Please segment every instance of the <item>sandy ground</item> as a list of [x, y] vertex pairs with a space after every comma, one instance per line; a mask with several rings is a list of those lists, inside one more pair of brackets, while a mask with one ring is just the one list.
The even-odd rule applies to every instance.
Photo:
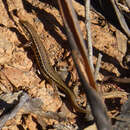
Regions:
[[[26, 42], [25, 38], [18, 25], [20, 19], [26, 20], [32, 24], [37, 31], [40, 36], [43, 43], [48, 53], [50, 60], [52, 64], [60, 73], [65, 80], [68, 75], [70, 75], [69, 81], [67, 83], [69, 88], [74, 91], [79, 102], [84, 106], [86, 105], [85, 95], [81, 93], [79, 87], [82, 87], [76, 71], [71, 55], [68, 42], [66, 38], [65, 31], [62, 19], [60, 15], [56, 1], [50, 0], [51, 1], [26, 0], [2, 0], [0, 3], [0, 57], [1, 72], [0, 70], [0, 94], [4, 93], [8, 93], [16, 91], [25, 90], [32, 97], [41, 99], [43, 103], [42, 107], [43, 111], [47, 111], [58, 112], [64, 117], [71, 119], [67, 121], [60, 121], [52, 119], [47, 119], [46, 117], [42, 117], [44, 124], [46, 125], [42, 126], [38, 123], [38, 119], [37, 115], [30, 113], [26, 113], [26, 110], [20, 110], [14, 118], [8, 121], [2, 129], [3, 130], [19, 130], [30, 129], [28, 130], [46, 129], [44, 127], [49, 130], [54, 129], [63, 128], [67, 130], [71, 129], [75, 130], [79, 128], [85, 129], [96, 129], [94, 125], [90, 125], [90, 127], [85, 126], [85, 123], [81, 124], [78, 124], [76, 119], [77, 115], [72, 113], [66, 105], [67, 103], [69, 107], [69, 104], [65, 98], [60, 99], [60, 94], [62, 98], [66, 96], [61, 93], [59, 94], [59, 91], [45, 80], [40, 74], [37, 68], [37, 65], [34, 59], [35, 59], [31, 49], [25, 49], [22, 47], [17, 47], [21, 44], [23, 44]], [[108, 109], [108, 114], [110, 118], [111, 118], [119, 114], [121, 105], [127, 100], [127, 96], [128, 88], [127, 90], [121, 87], [120, 84], [113, 83], [102, 83], [104, 76], [115, 75], [120, 76], [125, 69], [122, 64], [122, 58], [124, 54], [118, 50], [118, 38], [125, 37], [122, 33], [118, 35], [119, 31], [115, 27], [101, 19], [99, 15], [91, 11], [91, 26], [92, 40], [94, 55], [93, 60], [95, 66], [99, 52], [103, 55], [100, 72], [98, 76], [98, 81], [101, 81], [97, 85], [100, 91], [103, 95], [103, 97]], [[85, 18], [84, 7], [77, 2], [73, 1], [73, 5], [76, 11], [81, 29], [85, 40], [86, 38], [86, 31], [84, 22]], [[127, 88], [127, 85], [124, 86]]]

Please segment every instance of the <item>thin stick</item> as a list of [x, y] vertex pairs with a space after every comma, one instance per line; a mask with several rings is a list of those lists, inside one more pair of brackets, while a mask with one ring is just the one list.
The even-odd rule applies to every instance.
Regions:
[[20, 109], [25, 103], [29, 98], [28, 94], [23, 92], [20, 98], [19, 102], [10, 113], [3, 114], [0, 118], [0, 129], [2, 129], [2, 128], [7, 121], [13, 118]]
[[90, 25], [91, 27], [90, 19], [90, 15], [89, 17], [90, 11], [90, 0], [85, 0], [85, 16], [86, 30], [87, 34], [88, 46], [88, 57], [90, 64], [90, 66], [93, 72], [94, 72], [93, 59], [93, 50], [92, 46], [91, 33], [91, 29]]
[[95, 75], [95, 80], [97, 80], [98, 75], [101, 63], [102, 55], [103, 54], [99, 53], [96, 65], [95, 72], [94, 77]]
[[[85, 92], [88, 98], [88, 100], [92, 109], [92, 112], [94, 116], [97, 127], [100, 130], [110, 130], [112, 129], [110, 121], [107, 115], [107, 110], [101, 98], [98, 93], [93, 89], [96, 88], [97, 91], [95, 81], [93, 77], [93, 73], [91, 73], [91, 70], [88, 61], [88, 55], [84, 46], [84, 44], [83, 37], [82, 37], [79, 25], [77, 24], [78, 22], [77, 18], [72, 5], [72, 1], [70, 0], [58, 0], [58, 2], [61, 14], [65, 25], [68, 37], [68, 38], [72, 52], [72, 54], [78, 73], [80, 78], [81, 78], [84, 88], [85, 88]], [[92, 88], [88, 83], [87, 79], [88, 77], [91, 84], [91, 85], [95, 86], [95, 87]]]
[[61, 14], [62, 14], [62, 17], [64, 21], [64, 23], [67, 29], [68, 27], [70, 32], [71, 32], [71, 36], [69, 37], [73, 37], [78, 49], [79, 49], [80, 52], [82, 57], [83, 57], [83, 60], [85, 68], [86, 73], [87, 73], [90, 84], [95, 90], [97, 90], [96, 83], [94, 77], [94, 75], [90, 66], [90, 64], [88, 58], [88, 52], [86, 46], [86, 44], [82, 36], [82, 35], [79, 24], [78, 23], [77, 17], [72, 5], [72, 1], [70, 0], [58, 0], [58, 2]]
[[117, 6], [116, 7], [117, 2], [113, 0], [110, 0], [116, 13], [116, 15], [122, 28], [128, 37], [130, 37], [130, 31], [129, 27], [128, 27], [124, 17], [122, 13], [120, 11]]

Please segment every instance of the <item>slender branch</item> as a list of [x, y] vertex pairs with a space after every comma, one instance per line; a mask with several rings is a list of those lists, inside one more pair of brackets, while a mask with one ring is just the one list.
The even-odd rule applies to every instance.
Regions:
[[116, 13], [116, 15], [122, 28], [128, 37], [130, 38], [130, 30], [127, 24], [123, 15], [120, 11], [116, 5], [117, 2], [113, 0], [110, 0]]
[[0, 116], [0, 129], [2, 129], [2, 128], [6, 122], [14, 117], [20, 109], [22, 106], [23, 108], [23, 106], [25, 103], [29, 98], [28, 94], [23, 92], [20, 98], [19, 102], [10, 113], [2, 114], [2, 116]]
[[90, 64], [88, 58], [88, 51], [86, 47], [86, 44], [82, 36], [82, 31], [81, 33], [80, 27], [78, 23], [77, 17], [72, 5], [72, 1], [70, 0], [58, 0], [58, 2], [62, 16], [62, 17], [64, 21], [64, 23], [67, 29], [68, 27], [71, 33], [71, 37], [73, 37], [74, 41], [77, 46], [77, 49], [78, 47], [80, 53], [83, 58], [83, 60], [85, 68], [86, 73], [87, 73], [90, 85], [96, 90], [97, 90], [96, 83], [94, 77], [94, 75], [90, 66]]
[[94, 73], [93, 59], [93, 50], [92, 46], [91, 33], [91, 29], [90, 16], [90, 0], [85, 0], [85, 16], [86, 30], [87, 34], [88, 48], [88, 57], [91, 68]]
[[[96, 87], [90, 87], [94, 84], [89, 85], [87, 79], [89, 77], [89, 82], [93, 80], [94, 82], [94, 79], [91, 80], [89, 76], [88, 73], [89, 70], [89, 74], [92, 74], [90, 69], [91, 69], [88, 62], [88, 58], [86, 52], [84, 52], [84, 48], [85, 49], [82, 45], [84, 45], [83, 37], [82, 37], [80, 29], [78, 23], [77, 25], [78, 21], [76, 15], [72, 6], [72, 1], [70, 0], [58, 0], [58, 2], [60, 9], [61, 14], [66, 28], [68, 38], [72, 52], [72, 55], [78, 72], [79, 76], [82, 81], [85, 91], [86, 94], [92, 110], [92, 112], [94, 116], [96, 124], [99, 130], [111, 130], [112, 128], [110, 121], [107, 115], [107, 110], [101, 98], [97, 92], [93, 89], [97, 87], [94, 85]], [[90, 77], [93, 78], [93, 75]]]
[[101, 63], [102, 55], [103, 54], [99, 53], [96, 65], [95, 74], [94, 73], [95, 79], [96, 81], [98, 76], [98, 75]]

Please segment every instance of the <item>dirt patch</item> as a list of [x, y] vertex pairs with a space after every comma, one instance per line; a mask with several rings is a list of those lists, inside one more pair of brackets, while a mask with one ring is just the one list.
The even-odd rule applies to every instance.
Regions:
[[[0, 1], [0, 13], [1, 11], [0, 20], [0, 62], [1, 66], [0, 79], [0, 93], [12, 92], [15, 90], [19, 91], [21, 89], [27, 92], [31, 97], [40, 98], [43, 103], [43, 111], [59, 112], [63, 116], [70, 120], [66, 121], [59, 121], [52, 119], [48, 119], [44, 118], [45, 127], [49, 130], [54, 129], [63, 128], [67, 130], [70, 129], [79, 129], [76, 120], [77, 115], [71, 112], [68, 106], [70, 106], [66, 99], [64, 94], [60, 93], [63, 100], [61, 100], [58, 91], [54, 85], [52, 86], [46, 81], [44, 77], [40, 75], [35, 59], [34, 55], [31, 49], [27, 48], [20, 47], [18, 46], [27, 42], [21, 30], [18, 25], [19, 23], [19, 19], [25, 20], [32, 24], [36, 30], [42, 41], [47, 51], [52, 65], [59, 70], [63, 71], [61, 75], [65, 80], [68, 75], [70, 76], [68, 84], [68, 87], [74, 91], [79, 103], [86, 105], [86, 100], [84, 94], [81, 94], [79, 87], [82, 87], [72, 59], [71, 54], [65, 32], [62, 19], [56, 1], [52, 0], [48, 1], [26, 0], [8, 0], [6, 1]], [[115, 83], [102, 83], [104, 77], [112, 75], [119, 76], [125, 71], [127, 71], [122, 64], [122, 59], [124, 55], [118, 50], [118, 46], [116, 33], [118, 30], [113, 26], [109, 23], [107, 23], [103, 26], [99, 23], [104, 21], [99, 21], [100, 16], [94, 12], [91, 11], [91, 20], [92, 40], [94, 55], [93, 59], [95, 66], [99, 52], [103, 55], [100, 72], [98, 76], [98, 81], [101, 81], [97, 85], [104, 98], [104, 100], [108, 108], [108, 113], [110, 118], [115, 116], [119, 114], [121, 105], [127, 100], [127, 91], [123, 88], [121, 88], [121, 84]], [[31, 130], [39, 129], [43, 126], [38, 125], [38, 117], [34, 114], [22, 114], [25, 113], [21, 110], [16, 117], [8, 121], [5, 125], [2, 130], [32, 129]], [[86, 31], [84, 22], [85, 20], [84, 7], [77, 2], [73, 1], [73, 5], [78, 16], [79, 22], [84, 39], [86, 39]], [[123, 38], [123, 33], [119, 35]]]

